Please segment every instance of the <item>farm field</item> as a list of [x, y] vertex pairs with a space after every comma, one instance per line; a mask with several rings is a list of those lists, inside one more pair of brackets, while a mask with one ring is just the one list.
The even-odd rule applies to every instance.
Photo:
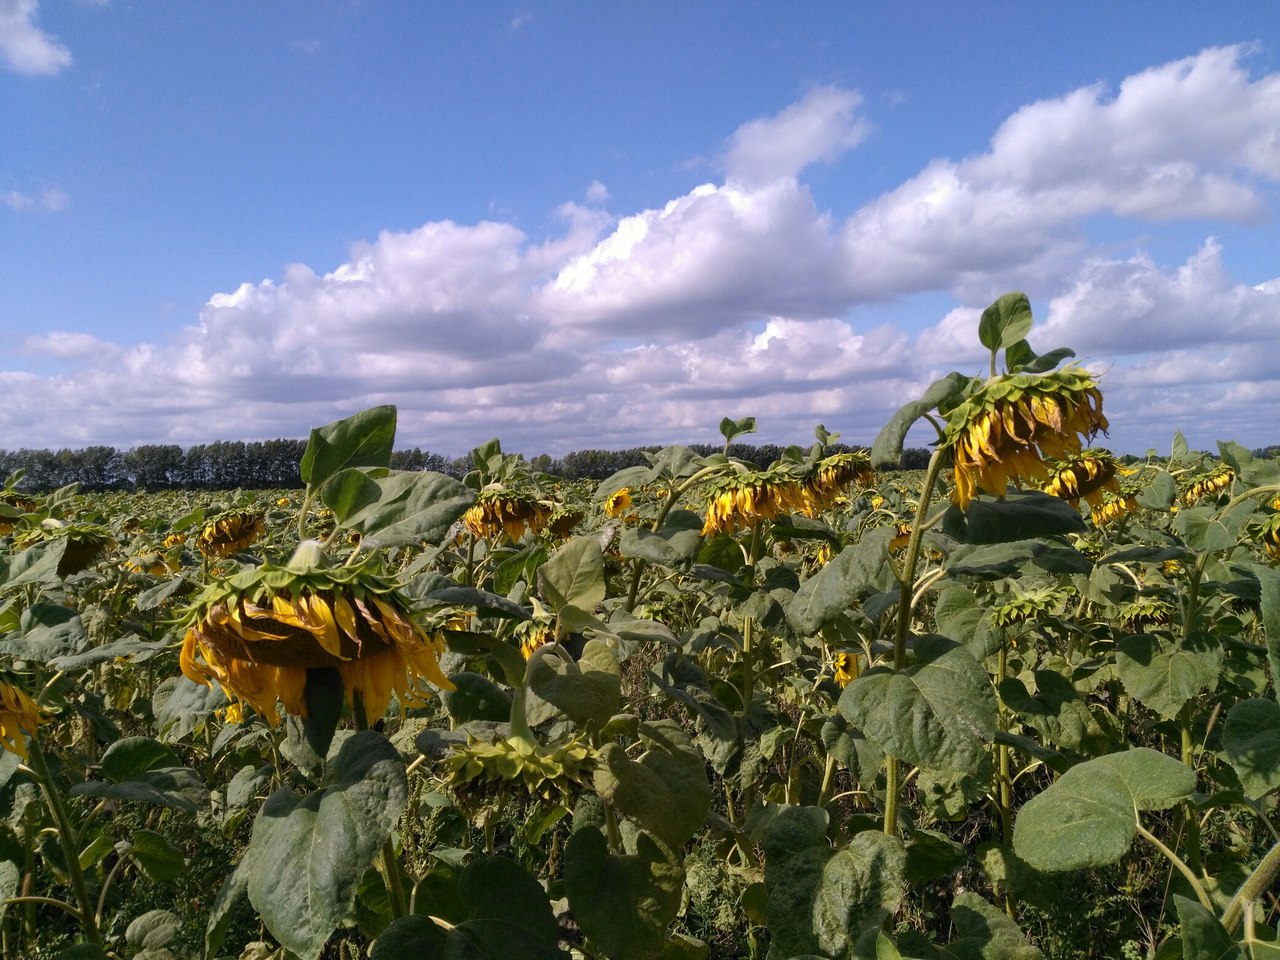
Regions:
[[[136, 493], [27, 492], [13, 476], [0, 496], [0, 953], [4, 957], [281, 958], [842, 958], [1276, 958], [1280, 902], [1280, 702], [1280, 464], [1225, 439], [1212, 453], [1172, 448], [1126, 466], [1102, 448], [1104, 387], [1060, 350], [1040, 357], [1027, 345], [1031, 308], [1011, 293], [984, 312], [977, 336], [992, 355], [989, 378], [948, 375], [903, 407], [867, 451], [835, 452], [825, 427], [765, 468], [672, 445], [599, 483], [549, 477], [493, 441], [475, 449], [466, 478], [390, 468], [397, 411], [380, 406], [313, 430], [301, 461], [302, 490]], [[926, 420], [938, 430], [928, 470], [896, 471], [908, 430]], [[724, 419], [725, 449], [755, 425]]]

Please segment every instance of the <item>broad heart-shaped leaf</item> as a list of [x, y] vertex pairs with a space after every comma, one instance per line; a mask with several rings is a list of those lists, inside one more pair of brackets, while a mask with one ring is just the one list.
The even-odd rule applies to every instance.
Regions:
[[1003, 912], [975, 893], [966, 892], [956, 896], [952, 903], [951, 921], [959, 937], [952, 943], [940, 946], [941, 957], [959, 960], [1038, 960], [1044, 956], [1041, 951], [1028, 943], [1016, 923]]
[[979, 321], [979, 339], [984, 347], [994, 350], [1010, 346], [1024, 339], [1032, 327], [1033, 319], [1028, 297], [1022, 291], [1012, 291], [1004, 294], [984, 310]]
[[0, 585], [0, 591], [27, 585], [51, 583], [61, 579], [58, 573], [59, 568], [63, 562], [70, 541], [63, 537], [56, 540], [38, 543], [19, 552], [9, 560]]
[[[1280, 569], [1261, 564], [1248, 565], [1258, 579], [1260, 588], [1260, 606], [1267, 646], [1267, 657], [1272, 677], [1280, 677]], [[1280, 701], [1280, 684], [1273, 683], [1273, 697]]]
[[713, 793], [707, 777], [705, 761], [675, 721], [659, 720], [639, 725], [639, 735], [647, 750], [637, 761], [631, 760], [624, 749], [616, 743], [606, 744], [599, 754], [599, 761], [593, 775], [593, 784], [597, 792], [625, 815], [662, 840], [672, 849], [679, 849], [702, 825]]
[[581, 657], [575, 662], [568, 662], [556, 656], [539, 656], [530, 662], [528, 669], [529, 688], [539, 697], [558, 708], [581, 730], [592, 724], [598, 730], [618, 711], [621, 695], [620, 665], [607, 642], [592, 638], [585, 643]]
[[18, 633], [0, 640], [0, 653], [18, 659], [48, 661], [60, 656], [79, 653], [87, 647], [89, 639], [80, 617], [74, 610], [57, 604], [37, 603], [22, 612]]
[[1138, 505], [1143, 508], [1161, 511], [1168, 510], [1175, 500], [1177, 495], [1176, 482], [1170, 474], [1164, 471], [1159, 471], [1143, 490], [1136, 497]]
[[897, 584], [887, 563], [888, 545], [894, 534], [893, 528], [882, 527], [868, 531], [857, 544], [848, 547], [802, 584], [785, 608], [787, 619], [795, 633], [805, 636], [815, 634], [825, 624], [850, 607], [861, 594], [870, 590], [886, 590]]
[[1168, 719], [1174, 719], [1186, 703], [1200, 692], [1216, 688], [1224, 658], [1223, 648], [1217, 640], [1202, 634], [1185, 640], [1176, 639], [1163, 643], [1156, 637], [1147, 634], [1125, 637], [1117, 644], [1115, 669], [1128, 692], [1144, 705]]
[[1189, 547], [1198, 553], [1211, 553], [1231, 549], [1237, 542], [1248, 521], [1254, 512], [1253, 501], [1247, 501], [1229, 510], [1219, 511], [1216, 507], [1206, 506], [1191, 507], [1179, 511], [1173, 522], [1174, 529], [1183, 537]]
[[540, 591], [552, 609], [557, 612], [570, 605], [588, 613], [604, 601], [606, 589], [605, 584], [603, 555], [598, 536], [582, 536], [570, 540], [549, 557], [539, 569], [537, 577]]
[[625, 557], [642, 559], [668, 568], [685, 569], [696, 558], [702, 543], [701, 532], [702, 520], [690, 511], [676, 510], [669, 514], [662, 528], [656, 532], [630, 526], [623, 530], [619, 543], [619, 551]]
[[279, 942], [304, 960], [316, 960], [333, 931], [350, 914], [358, 882], [397, 822], [408, 796], [405, 766], [395, 747], [380, 733], [362, 730], [347, 738], [329, 762], [324, 787], [301, 798], [287, 787], [272, 793], [257, 816], [244, 859], [248, 866], [248, 897], [268, 929]]
[[162, 882], [174, 879], [185, 871], [186, 861], [181, 850], [161, 834], [150, 830], [140, 829], [134, 832], [132, 839], [132, 846], [129, 852], [145, 875], [154, 882]]
[[100, 765], [104, 776], [109, 780], [117, 783], [150, 769], [181, 766], [180, 758], [167, 747], [155, 740], [147, 737], [135, 736], [122, 738], [111, 745], [103, 754]]
[[562, 960], [566, 955], [557, 947], [558, 929], [549, 901], [539, 882], [514, 861], [504, 857], [484, 857], [472, 862], [458, 876], [447, 902], [438, 896], [427, 906], [433, 916], [439, 916], [449, 927], [417, 914], [398, 919], [378, 936], [370, 960], [399, 960], [406, 957], [434, 957], [462, 960], [506, 960], [517, 957], [532, 960]]
[[1139, 810], [1163, 809], [1193, 794], [1196, 775], [1180, 761], [1145, 747], [1099, 757], [1071, 768], [1045, 791], [1024, 804], [1016, 819], [1013, 842], [1015, 853], [1034, 868], [1052, 872], [1099, 866], [1114, 862], [1124, 855], [1137, 832]]
[[725, 416], [719, 426], [720, 433], [728, 442], [741, 435], [752, 433], [757, 429], [756, 418], [749, 416], [735, 420]]
[[350, 417], [311, 430], [308, 444], [300, 463], [300, 475], [303, 483], [317, 489], [341, 470], [351, 467], [388, 468], [393, 450], [396, 428], [397, 413], [394, 405], [384, 405], [362, 411]]
[[970, 378], [956, 372], [951, 372], [944, 377], [934, 381], [920, 398], [903, 405], [882, 429], [872, 445], [871, 458], [873, 467], [896, 465], [901, 461], [904, 441], [910, 429], [920, 417], [956, 396], [969, 384]]
[[70, 794], [150, 803], [156, 806], [194, 813], [208, 802], [208, 789], [203, 779], [195, 770], [185, 767], [161, 767], [141, 771], [117, 782], [87, 781], [75, 784], [68, 789]]
[[858, 833], [845, 848], [834, 853], [823, 865], [820, 882], [815, 892], [811, 916], [819, 945], [829, 956], [845, 956], [864, 932], [877, 928], [896, 911], [907, 890], [906, 871], [906, 853], [900, 840], [875, 830]]
[[1242, 947], [1237, 945], [1217, 917], [1197, 901], [1175, 894], [1174, 901], [1181, 927], [1183, 960], [1248, 960], [1250, 954]]
[[352, 468], [341, 471], [321, 488], [321, 498], [333, 510], [340, 525], [359, 531], [366, 546], [372, 548], [441, 543], [452, 526], [474, 502], [474, 493], [457, 480], [440, 473], [416, 471], [392, 471], [383, 476], [372, 476], [364, 469]]
[[1232, 706], [1227, 715], [1222, 734], [1222, 747], [1238, 777], [1247, 796], [1257, 799], [1280, 787], [1280, 706], [1271, 700], [1253, 699], [1238, 702]]
[[885, 753], [927, 770], [963, 771], [975, 769], [994, 734], [998, 706], [988, 676], [979, 662], [965, 649], [942, 638], [920, 638], [916, 654], [928, 657], [897, 674], [882, 667], [860, 675], [845, 688], [838, 703], [839, 712]]
[[608, 960], [654, 960], [667, 940], [667, 928], [679, 911], [685, 874], [681, 861], [645, 831], [631, 832], [625, 854], [611, 854], [604, 834], [597, 828], [585, 827], [572, 833], [564, 849], [564, 885], [572, 912], [582, 930]]
[[1009, 677], [999, 683], [998, 692], [1003, 703], [1046, 742], [1057, 748], [1087, 754], [1102, 753], [1110, 740], [1090, 710], [1088, 703], [1078, 693], [1068, 677], [1055, 670], [1034, 670], [1033, 677], [1036, 689], [1033, 695], [1020, 677]]
[[194, 682], [184, 676], [168, 677], [158, 685], [153, 701], [157, 724], [161, 732], [161, 739], [167, 742], [177, 742], [191, 732], [217, 709], [228, 704], [227, 696], [216, 685], [208, 686]]
[[1010, 493], [1003, 499], [988, 499], [984, 497], [973, 500], [964, 512], [953, 506], [944, 514], [943, 530], [954, 539], [967, 544], [990, 544], [1084, 532], [1087, 527], [1080, 513], [1063, 499], [1037, 491]]

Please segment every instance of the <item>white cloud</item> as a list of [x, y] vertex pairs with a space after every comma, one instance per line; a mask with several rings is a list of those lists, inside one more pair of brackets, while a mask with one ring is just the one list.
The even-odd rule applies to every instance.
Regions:
[[24, 211], [38, 208], [50, 212], [59, 212], [65, 210], [69, 205], [70, 199], [64, 191], [55, 186], [42, 189], [37, 193], [28, 193], [12, 189], [6, 192], [3, 197], [4, 204], [14, 211]]
[[54, 37], [40, 29], [35, 22], [39, 4], [37, 0], [0, 0], [0, 60], [10, 69], [19, 73], [33, 75], [54, 75], [72, 64], [72, 53]]
[[[867, 134], [857, 92], [821, 87], [774, 116], [745, 123], [728, 141], [725, 182], [701, 184], [661, 206], [615, 217], [604, 209], [610, 191], [598, 180], [556, 210], [561, 230], [538, 242], [502, 218], [467, 225], [439, 219], [405, 232], [385, 231], [330, 269], [294, 263], [274, 277], [213, 294], [194, 322], [163, 343], [124, 348], [78, 332], [49, 333], [20, 340], [22, 355], [57, 360], [65, 374], [0, 373], [0, 433], [35, 446], [302, 436], [308, 427], [383, 401], [400, 405], [401, 441], [456, 454], [495, 434], [511, 449], [560, 453], [574, 448], [714, 440], [720, 416], [756, 415], [765, 440], [805, 441], [818, 420], [853, 442], [869, 442], [891, 412], [948, 369], [981, 374], [987, 356], [976, 340], [977, 317], [991, 299], [1013, 286], [1035, 291], [1035, 347], [1071, 346], [1103, 377], [1114, 445], [1130, 451], [1191, 421], [1231, 427], [1246, 446], [1273, 441], [1280, 344], [1280, 278], [1243, 283], [1227, 270], [1220, 243], [1209, 238], [1180, 265], [1165, 267], [1140, 250], [1122, 259], [1087, 248], [1085, 222], [1095, 214], [1157, 222], [1164, 217], [1256, 222], [1277, 179], [1278, 73], [1251, 79], [1242, 67], [1244, 48], [1217, 48], [1125, 79], [1111, 97], [1100, 84], [1019, 109], [993, 134], [988, 151], [968, 159], [937, 159], [893, 189], [852, 211], [821, 211], [799, 175], [811, 163], [835, 160]], [[951, 294], [942, 318], [917, 316], [908, 295], [922, 290]], [[52, 194], [12, 191], [3, 200], [13, 208], [56, 207]], [[900, 321], [861, 323], [865, 305], [903, 303]]]
[[731, 139], [725, 163], [729, 183], [747, 189], [773, 183], [781, 179], [797, 176], [804, 168], [816, 162], [832, 162], [845, 152], [858, 145], [870, 132], [869, 123], [855, 115], [863, 100], [858, 92], [833, 86], [822, 86], [812, 90], [798, 102], [771, 117], [753, 120], [739, 127]]

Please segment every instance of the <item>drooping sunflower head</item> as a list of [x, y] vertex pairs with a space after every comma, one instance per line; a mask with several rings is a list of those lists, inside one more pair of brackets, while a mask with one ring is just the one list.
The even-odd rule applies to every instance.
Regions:
[[949, 412], [942, 446], [952, 453], [954, 477], [953, 502], [963, 510], [980, 490], [1001, 497], [1009, 484], [1046, 483], [1050, 475], [1044, 459], [1069, 460], [1082, 450], [1082, 442], [1109, 428], [1102, 410], [1102, 397], [1093, 378], [1082, 368], [1068, 367], [1043, 374], [1008, 374], [988, 380]]
[[1181, 492], [1180, 499], [1185, 505], [1191, 505], [1203, 498], [1217, 495], [1230, 486], [1236, 475], [1234, 470], [1226, 464], [1222, 464], [1194, 477]]
[[39, 523], [28, 526], [15, 535], [15, 545], [21, 549], [62, 540], [66, 543], [57, 571], [61, 577], [86, 569], [106, 550], [114, 547], [116, 543], [110, 530], [103, 526], [89, 521], [65, 520], [47, 517]]
[[1029, 589], [995, 606], [992, 611], [992, 620], [997, 626], [1010, 627], [1059, 613], [1069, 593], [1058, 587], [1050, 586]]
[[1262, 522], [1259, 532], [1259, 538], [1267, 555], [1272, 562], [1280, 562], [1280, 513], [1276, 513], [1269, 516]]
[[253, 511], [231, 510], [220, 513], [207, 521], [195, 539], [197, 548], [204, 557], [211, 559], [229, 556], [244, 549], [260, 538], [265, 531], [263, 514]]
[[1049, 478], [1041, 487], [1042, 491], [1070, 502], [1072, 506], [1077, 506], [1083, 498], [1092, 508], [1099, 508], [1106, 498], [1106, 492], [1120, 493], [1118, 475], [1123, 471], [1110, 452], [1101, 448], [1082, 451], [1078, 456], [1063, 462], [1054, 461], [1048, 464]]
[[1122, 488], [1118, 493], [1107, 492], [1103, 494], [1102, 503], [1095, 505], [1091, 505], [1090, 518], [1095, 527], [1105, 526], [1118, 520], [1125, 516], [1138, 510], [1139, 506], [1135, 493], [1126, 490]]
[[705, 520], [702, 532], [703, 537], [723, 532], [731, 535], [739, 529], [753, 529], [766, 520], [772, 520], [781, 514], [811, 512], [815, 501], [812, 493], [803, 481], [784, 469], [771, 468], [766, 470], [740, 472], [717, 478], [709, 486]]
[[26, 733], [34, 734], [39, 724], [44, 721], [39, 709], [29, 695], [11, 678], [0, 674], [0, 747], [27, 760]]
[[441, 635], [429, 635], [413, 620], [406, 602], [390, 582], [372, 572], [368, 565], [333, 568], [292, 562], [287, 566], [246, 567], [229, 577], [211, 582], [187, 611], [187, 628], [181, 654], [181, 670], [190, 680], [208, 685], [216, 681], [230, 696], [250, 704], [273, 726], [277, 721], [275, 705], [278, 700], [290, 715], [304, 716], [307, 670], [334, 667], [341, 675], [349, 705], [358, 693], [370, 721], [386, 713], [393, 691], [403, 705], [422, 703], [419, 678], [445, 689], [454, 689], [437, 662], [445, 644]]
[[506, 488], [495, 488], [482, 491], [475, 502], [463, 516], [463, 524], [472, 535], [478, 538], [493, 541], [505, 536], [514, 543], [522, 539], [526, 531], [536, 535], [546, 526], [552, 514], [553, 505], [542, 501], [530, 494]]
[[833, 506], [852, 484], [856, 483], [862, 486], [870, 486], [876, 479], [868, 454], [861, 450], [832, 454], [819, 461], [804, 482], [809, 498], [810, 509], [815, 513]]

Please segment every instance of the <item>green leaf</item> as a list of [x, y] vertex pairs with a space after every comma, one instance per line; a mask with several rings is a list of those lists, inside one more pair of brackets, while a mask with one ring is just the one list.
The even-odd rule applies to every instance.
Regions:
[[1222, 670], [1224, 655], [1223, 647], [1212, 637], [1201, 635], [1184, 640], [1174, 639], [1163, 643], [1153, 635], [1128, 636], [1117, 643], [1115, 663], [1116, 670], [1127, 691], [1140, 702], [1167, 719], [1174, 719], [1188, 701], [1202, 692], [1215, 689]]
[[394, 405], [384, 405], [365, 410], [350, 417], [311, 430], [308, 444], [300, 463], [300, 475], [303, 483], [317, 489], [341, 470], [352, 467], [385, 468], [389, 466], [395, 438], [397, 413]]
[[1176, 480], [1167, 472], [1161, 471], [1156, 473], [1152, 480], [1136, 497], [1137, 502], [1140, 507], [1159, 511], [1165, 511], [1169, 509], [1176, 499]]
[[1069, 677], [1056, 669], [1035, 670], [1032, 674], [1036, 693], [1031, 693], [1021, 677], [1009, 677], [999, 683], [998, 690], [1002, 702], [1045, 741], [1055, 747], [1088, 755], [1105, 752], [1111, 741], [1092, 712], [1088, 703], [1079, 695]]
[[1210, 506], [1198, 506], [1180, 510], [1173, 520], [1173, 527], [1181, 535], [1192, 550], [1198, 553], [1212, 553], [1228, 550], [1235, 546], [1254, 510], [1251, 500], [1228, 511], [1222, 511]]
[[991, 544], [1037, 538], [1045, 538], [1083, 532], [1088, 528], [1079, 512], [1063, 499], [1037, 491], [1008, 493], [1004, 499], [991, 500], [984, 498], [973, 499], [965, 512], [952, 505], [944, 515], [943, 530], [954, 539], [967, 544]]
[[556, 613], [565, 607], [572, 606], [588, 612], [596, 608], [605, 598], [604, 560], [599, 538], [593, 535], [574, 538], [556, 550], [538, 570], [539, 590]]
[[226, 696], [219, 688], [196, 683], [182, 675], [166, 678], [157, 686], [153, 701], [156, 720], [162, 739], [167, 742], [177, 742], [210, 717], [215, 710], [226, 706], [229, 702]]
[[162, 882], [175, 879], [186, 870], [186, 861], [181, 850], [160, 833], [140, 828], [132, 834], [132, 847], [129, 853], [146, 876], [154, 882]]
[[921, 398], [910, 402], [901, 407], [881, 430], [874, 442], [871, 451], [872, 465], [877, 468], [890, 465], [896, 465], [901, 461], [905, 439], [910, 429], [921, 417], [960, 394], [971, 379], [957, 372], [952, 372], [933, 382]]
[[244, 858], [247, 865], [249, 898], [267, 928], [279, 942], [304, 960], [315, 960], [335, 928], [349, 915], [359, 880], [391, 832], [406, 802], [408, 790], [404, 764], [394, 746], [381, 734], [363, 730], [348, 737], [329, 762], [324, 787], [301, 798], [287, 787], [272, 793], [259, 813]]
[[701, 531], [702, 519], [690, 511], [674, 510], [666, 519], [662, 529], [656, 532], [630, 526], [623, 530], [619, 542], [619, 551], [624, 557], [641, 559], [672, 569], [687, 569], [696, 557], [702, 544]]
[[1236, 702], [1228, 712], [1222, 735], [1222, 746], [1248, 797], [1258, 799], [1280, 787], [1280, 705], [1271, 700], [1253, 699]]
[[596, 828], [582, 828], [571, 834], [564, 851], [564, 883], [572, 913], [584, 933], [609, 960], [650, 960], [659, 954], [667, 939], [667, 928], [679, 911], [684, 880], [683, 864], [647, 833], [637, 831], [625, 854], [611, 854], [604, 834]]
[[392, 471], [383, 476], [371, 476], [363, 469], [351, 468], [337, 474], [321, 488], [321, 498], [334, 512], [339, 526], [360, 531], [365, 548], [373, 548], [442, 543], [453, 525], [474, 502], [475, 494], [459, 481], [440, 473], [413, 471]]
[[956, 896], [952, 904], [951, 919], [959, 938], [942, 948], [943, 957], [959, 960], [1038, 960], [1043, 957], [1042, 952], [1028, 943], [1016, 923], [1003, 912], [975, 893], [965, 892]]
[[5, 913], [9, 906], [6, 901], [11, 897], [17, 895], [21, 885], [22, 873], [17, 864], [9, 860], [0, 860], [0, 920], [4, 917]]
[[811, 917], [819, 945], [830, 956], [845, 956], [865, 931], [877, 928], [896, 911], [907, 891], [906, 870], [906, 854], [900, 840], [875, 830], [859, 832], [847, 846], [830, 857], [823, 866], [820, 882], [815, 893]]
[[155, 740], [147, 737], [136, 736], [121, 738], [106, 749], [101, 760], [101, 769], [104, 776], [110, 781], [118, 783], [155, 768], [181, 766], [180, 759], [172, 750]]
[[872, 590], [887, 590], [896, 583], [886, 561], [889, 542], [895, 534], [891, 527], [883, 527], [868, 531], [857, 544], [845, 549], [801, 585], [785, 608], [787, 619], [795, 633], [804, 636], [814, 635], [827, 623], [850, 607], [865, 592]]
[[[1259, 580], [1260, 593], [1259, 601], [1267, 647], [1267, 658], [1272, 678], [1280, 677], [1280, 569], [1262, 564], [1252, 564], [1248, 566]], [[1273, 697], [1280, 701], [1280, 683], [1273, 683]]]
[[1186, 960], [1247, 960], [1248, 956], [1244, 949], [1236, 945], [1218, 918], [1197, 901], [1175, 894], [1174, 902], [1182, 929], [1182, 957]]
[[597, 792], [623, 814], [636, 820], [641, 827], [663, 840], [672, 849], [679, 849], [702, 826], [713, 792], [707, 777], [705, 761], [693, 746], [687, 736], [673, 720], [660, 720], [652, 723], [640, 723], [638, 733], [647, 750], [634, 762], [619, 744], [607, 743], [599, 754], [599, 761], [593, 776], [593, 784]]
[[[326, 756], [330, 747], [345, 704], [345, 688], [342, 676], [336, 667], [307, 668], [304, 688], [305, 716], [301, 722], [301, 733], [307, 744], [320, 760]], [[379, 718], [365, 718], [370, 724]]]
[[1025, 338], [1034, 323], [1027, 294], [1017, 291], [1004, 294], [983, 311], [979, 323], [979, 339], [983, 346], [992, 351], [1012, 345]]
[[155, 909], [140, 915], [127, 926], [125, 933], [125, 941], [136, 951], [158, 949], [167, 946], [179, 936], [182, 926], [181, 918], [169, 910]]
[[27, 659], [45, 662], [60, 656], [80, 653], [89, 645], [89, 639], [80, 617], [74, 610], [57, 604], [36, 603], [22, 612], [17, 636], [11, 635], [0, 641], [0, 652], [16, 659]]
[[5, 590], [21, 586], [59, 582], [60, 578], [58, 571], [63, 562], [66, 551], [70, 542], [65, 536], [56, 540], [38, 543], [23, 550], [13, 556], [4, 572], [4, 579], [0, 586]]
[[755, 432], [756, 428], [756, 418], [748, 416], [735, 421], [725, 416], [720, 423], [719, 428], [721, 434], [728, 442], [739, 436]]
[[234, 919], [233, 909], [242, 897], [247, 894], [248, 870], [243, 858], [221, 885], [210, 907], [209, 919], [206, 924], [204, 958], [210, 960], [217, 956]]
[[483, 675], [469, 671], [460, 671], [449, 675], [455, 686], [455, 690], [442, 692], [441, 697], [445, 707], [455, 724], [461, 724], [473, 720], [505, 721], [509, 718], [512, 698], [511, 694]]
[[73, 784], [67, 792], [76, 796], [89, 796], [148, 803], [193, 814], [208, 802], [208, 789], [204, 781], [196, 771], [186, 767], [150, 768], [117, 783], [87, 781]]
[[998, 706], [988, 676], [978, 661], [964, 648], [938, 638], [927, 650], [933, 656], [898, 673], [879, 668], [863, 674], [847, 685], [838, 702], [840, 712], [872, 742], [885, 753], [927, 770], [965, 771], [976, 768], [994, 734]]
[[1046, 790], [1026, 803], [1017, 816], [1013, 841], [1015, 853], [1034, 868], [1047, 871], [1061, 871], [1106, 865], [1122, 858], [1137, 833], [1137, 811], [1166, 808], [1191, 795], [1195, 789], [1195, 775], [1187, 766], [1172, 758], [1148, 748], [1132, 748], [1124, 752], [1106, 755], [1073, 767]]
[[558, 708], [581, 730], [593, 725], [597, 731], [618, 711], [621, 694], [621, 681], [619, 665], [608, 643], [595, 639], [587, 640], [578, 662], [568, 662], [556, 656], [540, 656], [529, 664], [529, 688], [534, 694]]

